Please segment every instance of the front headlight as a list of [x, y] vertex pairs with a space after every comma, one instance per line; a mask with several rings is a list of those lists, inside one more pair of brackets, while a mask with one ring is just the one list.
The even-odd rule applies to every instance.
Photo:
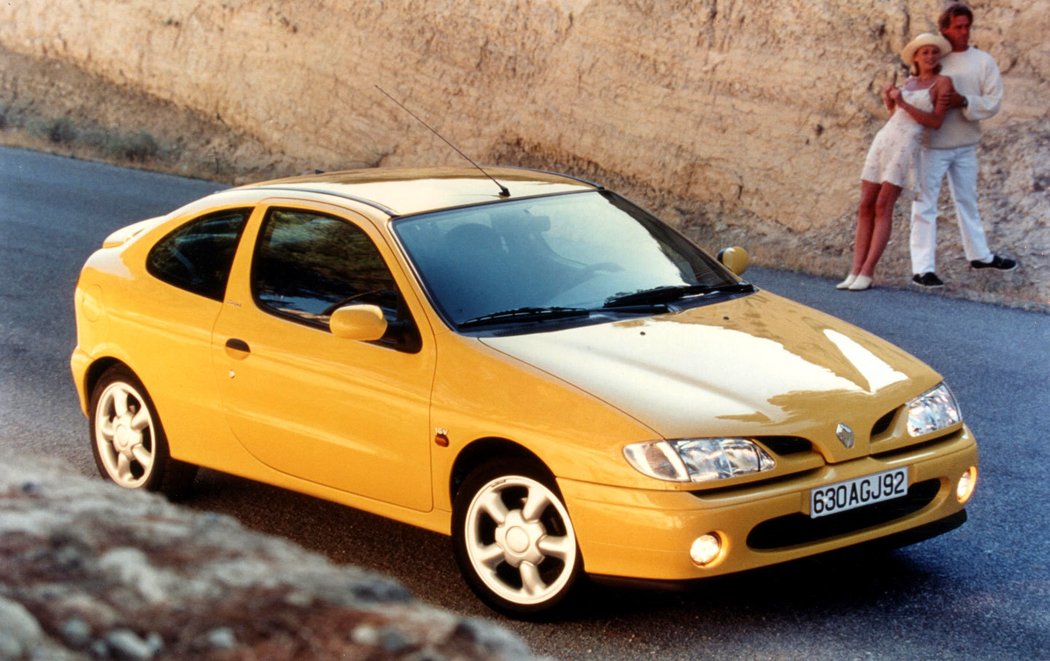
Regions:
[[775, 461], [763, 448], [751, 440], [740, 438], [715, 438], [711, 439], [687, 439], [636, 443], [624, 447], [624, 455], [632, 466], [645, 475], [662, 480], [680, 482], [701, 482], [724, 479], [770, 470], [775, 467]]
[[907, 402], [908, 420], [908, 431], [911, 436], [916, 437], [925, 435], [951, 426], [960, 422], [962, 418], [957, 402], [947, 385], [943, 383], [935, 388]]

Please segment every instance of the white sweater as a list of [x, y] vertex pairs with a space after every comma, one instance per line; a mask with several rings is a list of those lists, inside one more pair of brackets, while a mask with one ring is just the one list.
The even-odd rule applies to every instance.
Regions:
[[941, 73], [950, 77], [956, 91], [967, 99], [967, 106], [963, 108], [953, 108], [948, 111], [939, 130], [929, 132], [929, 149], [947, 149], [978, 144], [981, 136], [980, 120], [992, 117], [999, 111], [1003, 96], [1003, 84], [1000, 72], [993, 58], [985, 52], [971, 46], [966, 51], [949, 53], [940, 62], [942, 66]]

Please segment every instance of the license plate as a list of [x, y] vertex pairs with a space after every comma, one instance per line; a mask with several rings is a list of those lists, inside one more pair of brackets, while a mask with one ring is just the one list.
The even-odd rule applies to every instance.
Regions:
[[908, 490], [908, 470], [906, 466], [897, 469], [853, 479], [814, 489], [811, 493], [810, 506], [810, 518], [816, 518], [833, 514], [900, 497], [906, 495]]

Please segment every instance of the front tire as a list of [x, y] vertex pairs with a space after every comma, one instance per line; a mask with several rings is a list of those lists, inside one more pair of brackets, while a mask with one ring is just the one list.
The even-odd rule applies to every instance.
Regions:
[[457, 494], [454, 507], [453, 536], [456, 560], [467, 583], [479, 598], [495, 610], [512, 617], [527, 618], [548, 615], [567, 603], [582, 572], [582, 559], [569, 515], [553, 479], [537, 466], [522, 466], [520, 461], [503, 460], [487, 464], [470, 475]]
[[96, 464], [102, 476], [125, 488], [163, 493], [174, 500], [187, 494], [196, 474], [198, 467], [172, 459], [160, 419], [146, 390], [132, 372], [123, 366], [114, 366], [107, 370], [99, 380], [92, 391], [89, 422], [92, 449]]

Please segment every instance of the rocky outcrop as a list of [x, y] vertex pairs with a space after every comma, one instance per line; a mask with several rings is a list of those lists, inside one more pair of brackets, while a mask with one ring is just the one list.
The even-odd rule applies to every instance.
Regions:
[[[848, 265], [860, 165], [870, 140], [886, 117], [876, 91], [901, 70], [896, 54], [914, 33], [929, 29], [942, 4], [937, 0], [787, 0], [773, 4], [736, 0], [521, 0], [479, 3], [448, 0], [284, 4], [251, 0], [174, 0], [164, 3], [56, 0], [29, 12], [23, 3], [0, 4], [0, 45], [14, 56], [72, 66], [115, 91], [94, 112], [104, 121], [145, 128], [159, 136], [182, 134], [181, 149], [202, 145], [186, 134], [215, 131], [199, 160], [206, 175], [216, 151], [237, 151], [230, 177], [291, 173], [307, 169], [454, 162], [458, 157], [379, 92], [377, 84], [407, 104], [479, 161], [534, 165], [592, 177], [626, 192], [683, 228], [707, 248], [743, 242], [760, 264], [837, 275]], [[988, 122], [981, 154], [981, 208], [993, 247], [1019, 257], [1024, 268], [1012, 274], [967, 273], [950, 205], [945, 204], [940, 271], [955, 293], [1038, 306], [1050, 299], [1050, 200], [1048, 172], [1050, 73], [1050, 0], [1005, 0], [994, 3], [976, 2], [975, 43], [995, 55], [1004, 73], [1007, 99], [999, 116]], [[890, 284], [908, 282], [906, 224], [901, 203], [895, 237], [880, 268], [879, 279]], [[52, 92], [9, 66], [0, 83], [12, 112]], [[163, 113], [120, 113], [123, 93], [196, 114], [197, 123], [163, 123]], [[79, 86], [48, 105], [83, 114], [92, 93]]]
[[533, 659], [519, 638], [488, 622], [443, 613], [414, 599], [402, 585], [387, 577], [351, 567], [341, 567], [289, 543], [246, 530], [229, 517], [177, 508], [157, 496], [123, 490], [100, 480], [88, 480], [66, 467], [3, 456], [0, 462], [0, 659], [118, 659], [124, 661], [174, 659], [268, 660], [295, 659]]

